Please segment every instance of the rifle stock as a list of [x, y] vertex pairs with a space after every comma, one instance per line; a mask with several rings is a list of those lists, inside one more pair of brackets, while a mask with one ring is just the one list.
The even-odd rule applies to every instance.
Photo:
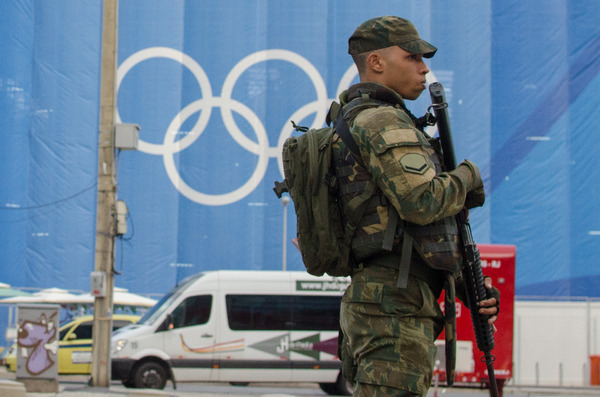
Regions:
[[[463, 262], [462, 274], [465, 282], [467, 301], [469, 307], [478, 349], [483, 352], [490, 383], [490, 393], [492, 397], [497, 397], [498, 393], [493, 364], [494, 358], [491, 352], [494, 347], [493, 327], [488, 322], [488, 316], [479, 313], [477, 303], [492, 296], [485, 287], [479, 251], [472, 237], [471, 229], [466, 212], [462, 210], [456, 217], [461, 239]], [[430, 84], [429, 88], [438, 129], [444, 163], [447, 172], [456, 168], [456, 162], [452, 136], [443, 86], [438, 82]]]

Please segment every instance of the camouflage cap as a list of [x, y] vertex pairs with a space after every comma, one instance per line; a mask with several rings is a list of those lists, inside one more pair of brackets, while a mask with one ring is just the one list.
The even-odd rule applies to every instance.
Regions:
[[359, 26], [348, 40], [349, 45], [348, 54], [358, 54], [383, 48], [391, 47], [396, 45], [405, 50], [412, 53], [421, 53], [426, 58], [431, 58], [437, 50], [436, 47], [421, 39], [417, 30], [413, 24], [409, 20], [394, 16], [384, 16], [371, 19], [363, 23]]

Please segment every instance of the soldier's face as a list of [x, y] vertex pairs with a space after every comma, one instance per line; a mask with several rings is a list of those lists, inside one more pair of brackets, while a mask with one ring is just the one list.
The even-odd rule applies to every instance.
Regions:
[[400, 48], [396, 46], [385, 49], [385, 63], [384, 74], [387, 86], [395, 91], [405, 99], [412, 100], [417, 99], [426, 87], [426, 80], [425, 75], [430, 71], [424, 62], [422, 54], [411, 53]]

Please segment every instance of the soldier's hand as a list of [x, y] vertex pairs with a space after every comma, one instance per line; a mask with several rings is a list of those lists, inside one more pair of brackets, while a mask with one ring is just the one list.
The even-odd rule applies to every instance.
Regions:
[[499, 290], [492, 286], [492, 279], [486, 276], [484, 279], [485, 286], [491, 293], [492, 297], [481, 301], [478, 303], [479, 309], [479, 313], [484, 314], [489, 316], [488, 323], [492, 325], [493, 331], [496, 333], [497, 329], [494, 324], [498, 317], [499, 310], [499, 306], [500, 294]]
[[485, 199], [485, 194], [483, 186], [481, 186], [474, 190], [468, 192], [466, 196], [465, 203], [465, 207], [470, 209], [471, 208], [480, 207], [484, 205]]

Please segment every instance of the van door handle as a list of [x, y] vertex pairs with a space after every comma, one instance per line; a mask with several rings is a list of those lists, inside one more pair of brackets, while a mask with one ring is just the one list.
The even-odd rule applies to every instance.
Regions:
[[213, 335], [206, 333], [202, 335], [201, 336], [201, 337], [206, 338], [213, 337]]

